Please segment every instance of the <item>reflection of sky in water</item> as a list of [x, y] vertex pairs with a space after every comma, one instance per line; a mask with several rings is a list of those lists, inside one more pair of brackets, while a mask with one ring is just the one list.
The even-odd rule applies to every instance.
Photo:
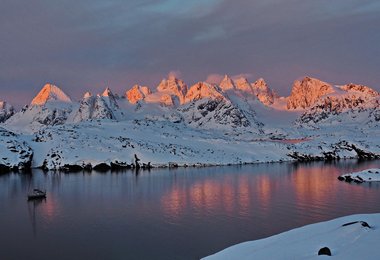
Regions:
[[[336, 178], [340, 173], [378, 166], [378, 161], [357, 164], [353, 162], [297, 164], [264, 164], [240, 167], [228, 167], [192, 168], [172, 170], [164, 169], [141, 172], [137, 177], [131, 170], [124, 173], [46, 174], [36, 171], [33, 176], [14, 174], [0, 176], [0, 229], [9, 236], [0, 236], [1, 250], [6, 257], [26, 258], [32, 251], [35, 257], [64, 258], [75, 256], [83, 258], [119, 258], [192, 259], [204, 256], [236, 243], [264, 237], [306, 224], [355, 213], [376, 212], [380, 206], [378, 199], [380, 193], [379, 184], [352, 185], [337, 181]], [[47, 200], [39, 202], [26, 202], [26, 195], [29, 190], [37, 186], [47, 190]], [[39, 249], [42, 243], [45, 249]], [[66, 254], [60, 255], [63, 250]]]

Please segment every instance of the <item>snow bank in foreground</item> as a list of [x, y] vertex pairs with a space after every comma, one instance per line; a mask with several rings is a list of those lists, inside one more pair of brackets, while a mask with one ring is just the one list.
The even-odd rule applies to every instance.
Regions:
[[354, 181], [354, 182], [358, 183], [367, 182], [380, 181], [380, 169], [368, 169], [358, 172], [350, 173], [339, 176], [338, 179], [343, 181], [344, 180], [348, 182]]
[[[211, 256], [204, 258], [208, 260], [223, 259], [237, 259], [241, 260], [246, 259], [317, 259], [328, 256], [318, 256], [319, 248], [328, 247], [331, 251], [331, 259], [380, 259], [380, 252], [378, 249], [380, 238], [380, 213], [375, 214], [365, 214], [348, 216], [335, 219], [330, 221], [309, 225], [295, 229], [267, 238], [254, 241], [245, 242], [228, 248]], [[366, 227], [364, 222], [368, 223], [369, 227]]]

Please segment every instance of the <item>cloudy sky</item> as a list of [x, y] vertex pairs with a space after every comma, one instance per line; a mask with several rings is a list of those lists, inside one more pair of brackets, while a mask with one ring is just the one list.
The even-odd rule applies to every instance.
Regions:
[[172, 0], [32, 0], [0, 0], [0, 100], [7, 100], [17, 105], [29, 103], [32, 98], [47, 81], [56, 84], [75, 99], [79, 99], [85, 91], [100, 92], [107, 86], [119, 95], [136, 83], [146, 84], [153, 88], [170, 72], [178, 74], [190, 85], [198, 81], [217, 78], [219, 74], [245, 74], [252, 81], [259, 77], [264, 77], [271, 87], [283, 95], [289, 94], [292, 83], [295, 79], [308, 75], [336, 84], [352, 82], [366, 84], [380, 91], [380, 1], [375, 0]]

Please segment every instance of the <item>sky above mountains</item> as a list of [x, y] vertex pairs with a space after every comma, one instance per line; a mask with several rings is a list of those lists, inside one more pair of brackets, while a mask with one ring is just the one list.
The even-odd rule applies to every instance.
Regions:
[[100, 92], [108, 85], [115, 93], [122, 93], [136, 83], [148, 85], [153, 88], [169, 73], [177, 74], [189, 85], [201, 80], [216, 80], [223, 74], [237, 75], [244, 74], [252, 82], [263, 76], [270, 86], [283, 95], [288, 95], [294, 80], [306, 75], [319, 78], [330, 83], [341, 84], [352, 82], [366, 84], [380, 91], [380, 33], [380, 2], [375, 0], [259, 0], [194, 0], [190, 1], [176, 0], [111, 0], [107, 1], [99, 0], [36, 0], [32, 1], [2, 0], [0, 4], [0, 100], [7, 100], [16, 105], [27, 104], [46, 82], [55, 83], [75, 99], [79, 99], [85, 91]]

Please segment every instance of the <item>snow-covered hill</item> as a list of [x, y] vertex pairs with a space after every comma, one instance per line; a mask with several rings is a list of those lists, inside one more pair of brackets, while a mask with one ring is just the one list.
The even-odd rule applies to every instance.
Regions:
[[202, 259], [209, 260], [219, 260], [272, 259], [349, 259], [380, 259], [380, 254], [377, 248], [377, 242], [380, 238], [380, 232], [378, 228], [380, 221], [380, 213], [376, 214], [364, 214], [347, 216], [324, 222], [309, 225], [288, 231], [283, 233], [259, 240], [245, 242], [231, 247]]

